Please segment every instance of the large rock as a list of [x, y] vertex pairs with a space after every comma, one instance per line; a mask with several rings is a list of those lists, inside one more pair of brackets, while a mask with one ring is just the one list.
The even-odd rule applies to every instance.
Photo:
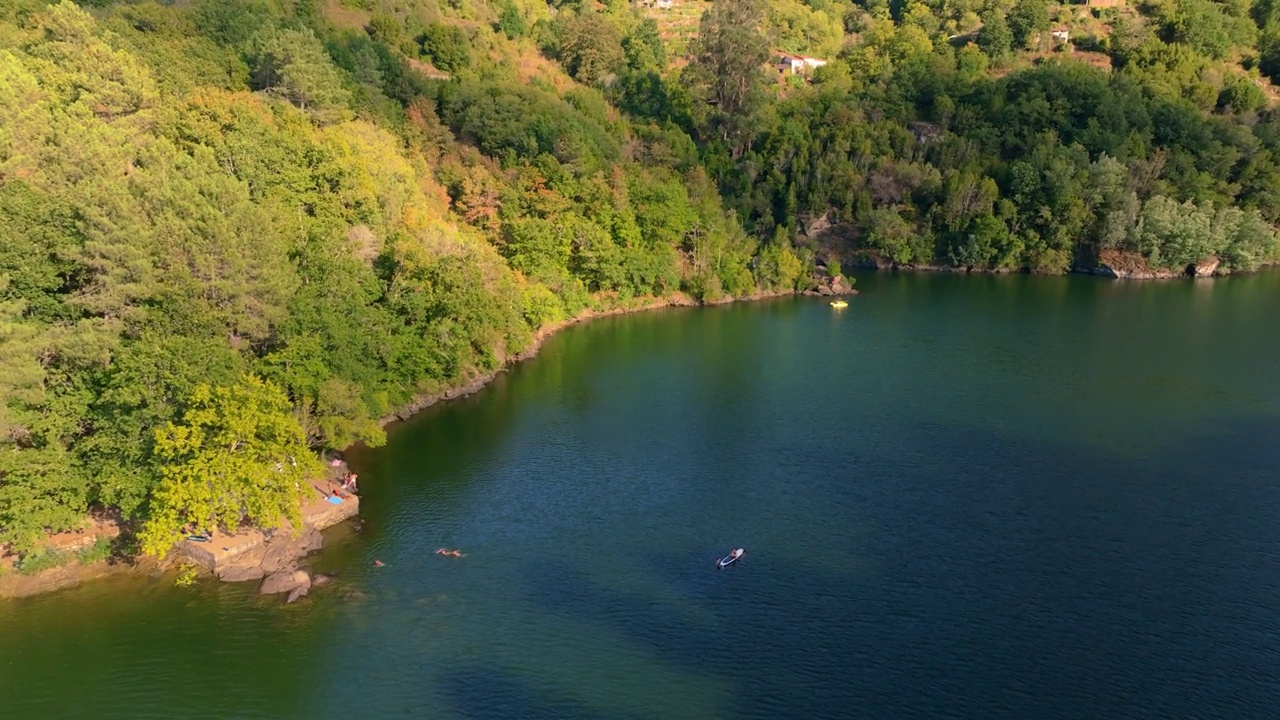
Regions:
[[1216, 271], [1220, 264], [1219, 258], [1212, 256], [1208, 256], [1196, 263], [1194, 267], [1194, 275], [1197, 277], [1211, 277]]
[[841, 275], [838, 275], [833, 278], [831, 289], [836, 294], [848, 294], [852, 289], [845, 278]]
[[286, 599], [286, 603], [292, 603], [305, 596], [308, 595], [309, 588], [305, 586], [295, 588], [295, 589], [290, 592]]
[[805, 235], [809, 237], [815, 237], [831, 228], [833, 223], [830, 218], [830, 210], [817, 217], [810, 220], [805, 229]]
[[299, 570], [290, 572], [275, 572], [265, 578], [259, 590], [260, 594], [272, 594], [290, 592], [303, 587], [309, 589], [311, 584], [310, 576], [304, 571]]
[[266, 548], [266, 552], [261, 561], [262, 568], [270, 573], [277, 573], [281, 570], [292, 569], [294, 564], [302, 554], [302, 549], [298, 544], [296, 540], [283, 533], [278, 535]]
[[263, 578], [266, 572], [259, 566], [242, 566], [238, 565], [221, 569], [218, 574], [219, 579], [226, 582], [242, 582], [256, 580]]
[[313, 528], [308, 528], [302, 540], [303, 551], [308, 553], [319, 551], [323, 546], [324, 538], [321, 532]]
[[312, 587], [317, 588], [323, 587], [329, 585], [332, 581], [332, 577], [324, 574], [317, 574], [312, 577]]

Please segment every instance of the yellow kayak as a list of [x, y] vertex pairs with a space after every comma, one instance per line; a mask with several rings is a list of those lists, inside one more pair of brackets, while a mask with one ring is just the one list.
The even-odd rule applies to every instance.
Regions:
[[840, 300], [830, 302], [831, 307], [838, 309], [846, 308], [848, 304], [846, 301]]

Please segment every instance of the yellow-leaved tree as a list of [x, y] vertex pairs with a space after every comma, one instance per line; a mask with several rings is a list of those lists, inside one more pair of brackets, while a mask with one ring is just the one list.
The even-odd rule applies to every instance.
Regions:
[[207, 530], [223, 527], [232, 532], [244, 523], [273, 528], [288, 519], [296, 529], [301, 526], [301, 502], [308, 477], [317, 477], [323, 468], [307, 446], [304, 432], [285, 393], [278, 386], [248, 374], [231, 387], [197, 386], [179, 423], [170, 422], [157, 429], [155, 452], [162, 462], [160, 482], [154, 493], [149, 516], [139, 535], [144, 553], [162, 557], [182, 536], [184, 529]]

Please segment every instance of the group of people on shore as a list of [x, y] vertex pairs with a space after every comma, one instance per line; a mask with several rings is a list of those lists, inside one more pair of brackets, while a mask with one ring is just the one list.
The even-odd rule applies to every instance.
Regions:
[[345, 463], [340, 457], [334, 457], [329, 463], [331, 467], [337, 472], [341, 472], [340, 486], [343, 491], [355, 494], [358, 493], [356, 483], [357, 475], [346, 468]]

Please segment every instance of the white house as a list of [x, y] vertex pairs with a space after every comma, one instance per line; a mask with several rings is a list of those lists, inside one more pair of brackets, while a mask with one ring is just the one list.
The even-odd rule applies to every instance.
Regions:
[[825, 60], [799, 55], [782, 54], [779, 58], [777, 66], [780, 73], [785, 73], [789, 70], [793, 74], [802, 73], [827, 64]]
[[1051, 31], [1051, 36], [1056, 43], [1065, 44], [1070, 40], [1070, 32], [1065, 28], [1056, 28]]
[[662, 9], [671, 9], [673, 5], [673, 0], [656, 0], [656, 4], [657, 8]]

